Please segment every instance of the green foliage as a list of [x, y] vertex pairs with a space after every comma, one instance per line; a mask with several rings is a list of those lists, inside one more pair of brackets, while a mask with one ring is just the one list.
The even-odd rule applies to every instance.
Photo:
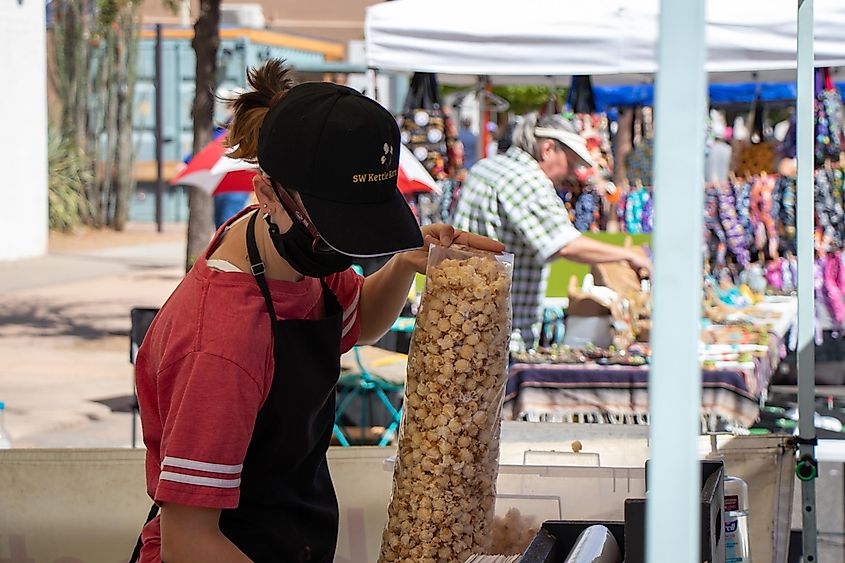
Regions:
[[136, 0], [97, 0], [98, 14], [98, 23], [101, 29], [98, 31], [101, 33], [107, 28], [113, 25], [116, 21], [120, 13], [123, 9], [139, 2]]
[[131, 193], [133, 189], [132, 113], [138, 22], [137, 10], [141, 0], [55, 0], [54, 23], [50, 31], [53, 38], [58, 103], [52, 108], [56, 113], [51, 120], [60, 127], [60, 132], [51, 132], [50, 225], [57, 229], [70, 229], [81, 221], [97, 228], [107, 226], [121, 231], [126, 221]]
[[70, 230], [82, 223], [90, 211], [85, 194], [85, 188], [93, 179], [92, 171], [85, 166], [87, 160], [81, 150], [74, 146], [72, 142], [62, 138], [57, 130], [51, 129], [48, 133], [48, 155], [49, 225], [51, 229], [66, 231]]
[[98, 0], [98, 23], [103, 28], [110, 26], [115, 20], [120, 8], [120, 0]]
[[535, 85], [508, 85], [504, 86], [493, 86], [493, 93], [507, 100], [511, 104], [510, 111], [516, 114], [522, 114], [539, 110], [544, 106], [548, 99], [550, 93], [555, 93], [563, 106], [567, 92], [567, 88], [559, 87], [553, 89], [547, 86]]
[[[552, 87], [541, 85], [503, 85], [493, 87], [493, 93], [507, 100], [510, 104], [509, 111], [514, 114], [523, 114], [541, 109], [547, 101], [550, 93], [556, 94], [562, 105], [567, 95], [568, 87]], [[467, 87], [456, 87], [443, 84], [440, 88], [441, 98], [456, 92], [466, 91]]]

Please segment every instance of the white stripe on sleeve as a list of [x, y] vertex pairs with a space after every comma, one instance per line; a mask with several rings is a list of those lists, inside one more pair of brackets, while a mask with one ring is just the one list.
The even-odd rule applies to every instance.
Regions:
[[165, 471], [160, 474], [159, 479], [163, 481], [169, 481], [189, 484], [208, 487], [221, 488], [238, 488], [241, 482], [241, 478], [229, 479], [221, 479], [197, 476]]
[[357, 317], [357, 310], [348, 320], [344, 321], [345, 325], [342, 331], [342, 338], [346, 336], [355, 324]]
[[241, 472], [243, 468], [243, 464], [234, 465], [230, 465], [210, 463], [175, 457], [166, 456], [161, 465], [162, 470], [167, 466], [193, 470], [207, 472], [222, 474], [236, 474]]
[[343, 317], [344, 323], [347, 318], [351, 315], [357, 310], [357, 306], [360, 298], [360, 285], [351, 304], [344, 310]]

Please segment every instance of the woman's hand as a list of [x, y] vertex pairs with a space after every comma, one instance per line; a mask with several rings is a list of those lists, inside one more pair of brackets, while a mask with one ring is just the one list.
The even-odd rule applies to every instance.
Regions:
[[424, 247], [397, 254], [379, 271], [365, 278], [359, 305], [361, 329], [358, 344], [369, 344], [375, 342], [385, 334], [400, 313], [407, 300], [408, 294], [416, 273], [425, 274], [428, 257], [428, 249], [431, 244], [446, 246], [458, 244], [484, 251], [499, 253], [506, 249], [503, 244], [482, 236], [463, 232], [444, 224], [422, 226], [421, 231], [424, 241]]
[[445, 224], [434, 224], [421, 227], [421, 232], [424, 239], [424, 244], [422, 248], [406, 252], [399, 255], [402, 260], [417, 272], [423, 274], [425, 273], [428, 257], [428, 248], [432, 244], [448, 247], [455, 243], [479, 250], [496, 253], [502, 253], [505, 249], [504, 244], [484, 236], [462, 231]]

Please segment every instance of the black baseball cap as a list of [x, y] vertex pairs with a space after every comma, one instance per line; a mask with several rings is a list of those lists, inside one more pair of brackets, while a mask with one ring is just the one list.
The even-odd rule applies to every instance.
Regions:
[[261, 169], [284, 187], [298, 192], [306, 210], [320, 234], [328, 244], [343, 254], [358, 257], [380, 256], [422, 247], [423, 241], [417, 221], [397, 187], [400, 135], [394, 116], [377, 102], [348, 87], [326, 82], [306, 82], [294, 87], [270, 109], [263, 122], [259, 136], [258, 159]]

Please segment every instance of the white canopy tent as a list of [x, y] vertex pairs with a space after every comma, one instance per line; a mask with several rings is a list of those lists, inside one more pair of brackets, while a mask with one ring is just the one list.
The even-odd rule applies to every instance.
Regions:
[[[381, 71], [401, 72], [418, 71], [439, 73], [443, 82], [461, 82], [462, 77], [490, 76], [495, 83], [548, 82], [551, 76], [591, 75], [596, 83], [635, 83], [651, 81], [657, 70], [659, 0], [593, 0], [586, 4], [572, 0], [524, 0], [517, 4], [509, 0], [398, 0], [368, 7], [365, 28], [368, 66]], [[797, 41], [795, 0], [707, 0], [706, 5], [707, 69], [712, 82], [737, 81], [764, 80], [794, 80], [796, 64], [795, 47]], [[845, 3], [841, 0], [815, 0], [815, 65], [832, 67], [845, 66]]]
[[[798, 166], [799, 350], [800, 456], [797, 473], [802, 480], [803, 560], [816, 562], [814, 385], [813, 334], [813, 127], [813, 67], [845, 67], [845, 0], [593, 0], [586, 4], [572, 0], [524, 0], [517, 4], [504, 0], [403, 0], [369, 7], [365, 24], [368, 64], [371, 69], [396, 72], [420, 71], [438, 73], [442, 82], [485, 76], [500, 82], [520, 83], [546, 81], [552, 76], [591, 75], [596, 83], [630, 83], [652, 81], [662, 62], [657, 94], [656, 201], [655, 231], [661, 241], [655, 248], [655, 312], [652, 342], [655, 352], [649, 389], [655, 396], [650, 408], [653, 469], [648, 526], [648, 563], [697, 560], [699, 518], [696, 513], [698, 475], [697, 460], [688, 446], [696, 434], [701, 375], [696, 356], [700, 315], [700, 251], [703, 202], [701, 191], [691, 197], [662, 180], [686, 174], [702, 183], [703, 136], [694, 133], [703, 129], [704, 88], [705, 71], [711, 82], [798, 80]], [[678, 366], [684, 366], [692, 377], [677, 378]], [[680, 519], [664, 520], [673, 509]], [[661, 209], [680, 209], [684, 213], [668, 213]], [[688, 139], [675, 144], [670, 139]]]

